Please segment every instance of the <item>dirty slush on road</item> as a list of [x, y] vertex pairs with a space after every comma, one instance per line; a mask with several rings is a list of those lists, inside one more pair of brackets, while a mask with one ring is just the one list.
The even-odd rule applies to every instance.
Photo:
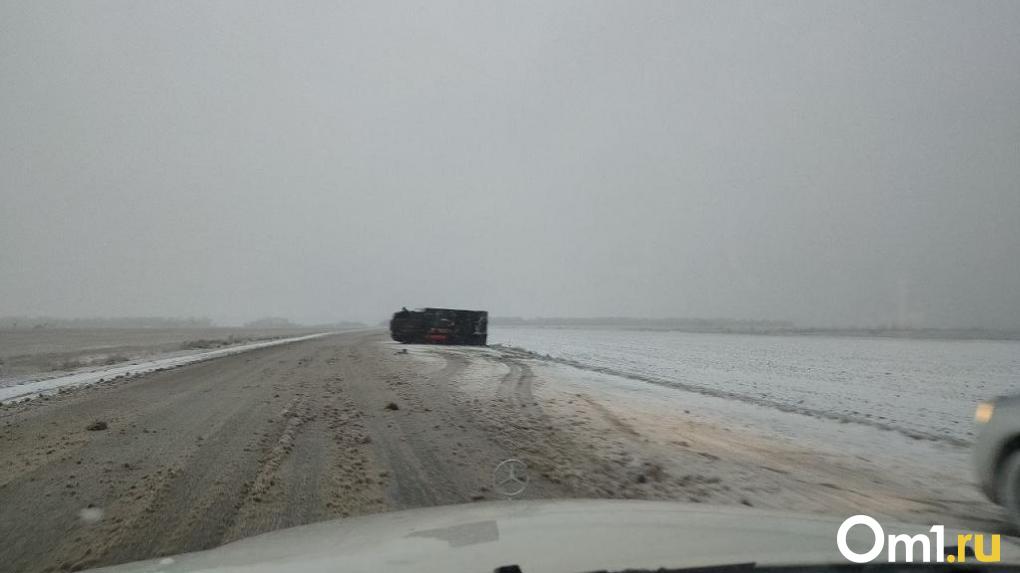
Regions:
[[[465, 357], [401, 353], [378, 332], [348, 333], [261, 350], [42, 398], [0, 409], [0, 538], [4, 539], [0, 559], [10, 571], [65, 571], [206, 549], [250, 535], [311, 522], [397, 509], [498, 498], [491, 488], [492, 469], [503, 459], [526, 452], [571, 447], [558, 441], [551, 425], [520, 424], [520, 415], [542, 417], [530, 394], [528, 373], [517, 366], [495, 383], [506, 398], [489, 409], [459, 390], [455, 381], [471, 364]], [[551, 465], [533, 478], [528, 497], [575, 497], [586, 493], [557, 478]]]
[[117, 380], [0, 409], [0, 560], [9, 571], [66, 571], [206, 549], [259, 533], [329, 519], [426, 506], [501, 499], [492, 484], [494, 467], [506, 458], [521, 458], [529, 467], [527, 498], [631, 498], [774, 507], [804, 511], [869, 512], [924, 518], [932, 508], [916, 501], [917, 490], [874, 471], [843, 467], [745, 435], [686, 419], [682, 414], [657, 418], [587, 394], [563, 390], [540, 360], [509, 348], [402, 347], [375, 330], [334, 335], [250, 352], [129, 379]]

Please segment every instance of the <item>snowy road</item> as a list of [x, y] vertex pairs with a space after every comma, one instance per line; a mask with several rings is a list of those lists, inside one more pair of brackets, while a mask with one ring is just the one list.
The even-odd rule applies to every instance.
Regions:
[[[514, 398], [531, 402], [527, 372], [509, 376], [500, 362], [479, 362], [471, 355], [403, 353], [378, 330], [337, 334], [256, 349], [163, 371], [77, 388], [56, 395], [0, 407], [0, 545], [2, 571], [23, 572], [72, 570], [204, 549], [266, 531], [323, 520], [397, 509], [499, 499], [492, 489], [492, 471], [499, 462], [518, 453], [520, 444], [558, 443], [558, 451], [576, 449], [545, 423], [530, 426], [531, 419], [546, 420], [539, 411], [527, 410], [530, 430], [514, 428], [522, 412], [493, 401], [484, 408], [476, 407], [477, 395], [462, 392], [457, 384], [480, 364], [490, 387]], [[536, 498], [568, 498], [597, 493], [535, 474], [527, 494]]]
[[[843, 517], [863, 512], [881, 519], [1005, 532], [1000, 511], [981, 497], [971, 482], [966, 447], [945, 440], [915, 439], [895, 430], [781, 409], [749, 400], [728, 398], [569, 365], [513, 349], [398, 345], [379, 331], [362, 331], [275, 344], [210, 360], [145, 375], [126, 377], [0, 408], [0, 559], [11, 572], [72, 569], [203, 549], [253, 534], [319, 520], [391, 510], [501, 498], [493, 489], [492, 470], [510, 456], [527, 462], [531, 483], [525, 498], [599, 498], [664, 500], [756, 507]], [[640, 366], [641, 362], [600, 358], [607, 367]]]

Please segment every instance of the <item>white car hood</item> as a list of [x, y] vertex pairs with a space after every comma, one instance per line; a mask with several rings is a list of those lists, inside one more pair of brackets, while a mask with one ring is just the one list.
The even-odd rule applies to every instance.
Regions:
[[[386, 572], [487, 573], [502, 565], [518, 564], [524, 573], [558, 573], [635, 568], [686, 567], [740, 563], [777, 564], [848, 563], [837, 550], [836, 531], [843, 520], [740, 508], [661, 502], [610, 500], [563, 500], [478, 503], [395, 512], [324, 522], [272, 532], [206, 551], [115, 566], [95, 571], [126, 573], [231, 571], [304, 573], [319, 572]], [[867, 528], [854, 527], [850, 546], [863, 553], [874, 541]], [[886, 533], [925, 533], [931, 525], [901, 526], [882, 523]], [[1003, 538], [1002, 562], [1020, 562], [1018, 549]], [[947, 540], [956, 538], [947, 531]]]

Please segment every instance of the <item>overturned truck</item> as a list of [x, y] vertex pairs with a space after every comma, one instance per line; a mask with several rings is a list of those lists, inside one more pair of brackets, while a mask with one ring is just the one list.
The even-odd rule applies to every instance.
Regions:
[[393, 340], [404, 343], [450, 344], [455, 345], [486, 345], [487, 335], [487, 311], [434, 308], [411, 310], [404, 308], [394, 314], [390, 322], [390, 332]]

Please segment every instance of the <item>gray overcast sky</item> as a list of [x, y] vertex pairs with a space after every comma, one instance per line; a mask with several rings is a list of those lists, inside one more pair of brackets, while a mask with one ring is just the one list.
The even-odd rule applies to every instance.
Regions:
[[499, 315], [548, 316], [655, 315], [787, 319], [814, 325], [866, 325], [906, 321], [919, 326], [1020, 326], [1020, 2], [522, 2], [490, 3], [46, 2], [1, 0], [0, 25], [0, 315], [102, 316], [196, 315], [229, 322], [276, 314], [301, 320], [380, 319], [402, 305], [479, 307]]

